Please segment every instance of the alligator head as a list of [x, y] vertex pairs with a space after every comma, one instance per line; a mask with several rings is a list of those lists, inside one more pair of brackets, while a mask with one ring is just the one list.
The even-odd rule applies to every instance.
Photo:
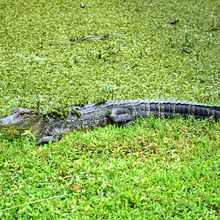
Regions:
[[31, 110], [24, 108], [15, 108], [9, 116], [2, 118], [0, 118], [0, 129], [5, 130], [15, 130], [22, 131], [34, 128], [36, 134], [40, 132], [40, 127], [43, 120], [42, 116], [38, 114]]

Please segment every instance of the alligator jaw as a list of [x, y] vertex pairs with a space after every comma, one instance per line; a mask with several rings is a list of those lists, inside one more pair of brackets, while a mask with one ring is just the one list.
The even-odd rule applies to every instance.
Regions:
[[5, 130], [13, 129], [14, 126], [12, 125], [16, 124], [14, 119], [11, 114], [10, 116], [9, 114], [9, 116], [2, 118], [0, 118], [0, 129]]
[[40, 126], [42, 121], [42, 116], [37, 114], [34, 112], [28, 109], [22, 108], [17, 108], [13, 110], [11, 114], [3, 118], [0, 118], [0, 129], [3, 130], [15, 130], [22, 131], [30, 129], [33, 127], [36, 127], [36, 125]]

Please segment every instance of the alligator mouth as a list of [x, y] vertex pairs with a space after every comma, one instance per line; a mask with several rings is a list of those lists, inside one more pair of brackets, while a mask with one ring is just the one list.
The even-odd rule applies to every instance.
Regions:
[[11, 132], [17, 131], [19, 132], [23, 132], [26, 130], [32, 129], [33, 127], [33, 133], [37, 134], [41, 131], [42, 121], [42, 116], [37, 114], [34, 112], [30, 110], [23, 108], [17, 108], [13, 110], [11, 114], [5, 117], [0, 118], [0, 130]]
[[10, 117], [1, 118], [0, 121], [0, 129], [5, 130], [9, 130], [14, 129], [22, 123], [16, 122], [18, 123], [13, 122], [11, 117], [9, 116]]
[[16, 124], [7, 124], [3, 123], [0, 119], [0, 129], [3, 130], [8, 130], [15, 129], [18, 124], [14, 125]]

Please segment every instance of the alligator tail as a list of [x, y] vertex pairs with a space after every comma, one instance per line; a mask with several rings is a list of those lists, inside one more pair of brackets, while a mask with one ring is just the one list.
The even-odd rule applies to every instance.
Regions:
[[184, 103], [173, 101], [170, 102], [152, 102], [148, 103], [148, 113], [145, 115], [151, 115], [159, 117], [166, 117], [173, 116], [177, 115], [184, 116], [192, 115], [197, 118], [207, 118], [212, 117], [215, 119], [219, 119], [220, 117], [220, 106], [211, 106], [194, 103], [182, 102]]

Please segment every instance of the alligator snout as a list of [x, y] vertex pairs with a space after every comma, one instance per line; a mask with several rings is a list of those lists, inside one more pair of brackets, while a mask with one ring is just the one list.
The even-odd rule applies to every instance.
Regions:
[[13, 110], [11, 114], [3, 118], [0, 118], [0, 129], [7, 130], [15, 129], [23, 131], [21, 130], [24, 130], [29, 129], [37, 123], [41, 118], [41, 116], [36, 114], [32, 111], [28, 109], [22, 108], [17, 108]]
[[9, 129], [12, 125], [13, 127], [14, 122], [12, 117], [10, 116], [6, 116], [8, 117], [0, 118], [0, 129]]

